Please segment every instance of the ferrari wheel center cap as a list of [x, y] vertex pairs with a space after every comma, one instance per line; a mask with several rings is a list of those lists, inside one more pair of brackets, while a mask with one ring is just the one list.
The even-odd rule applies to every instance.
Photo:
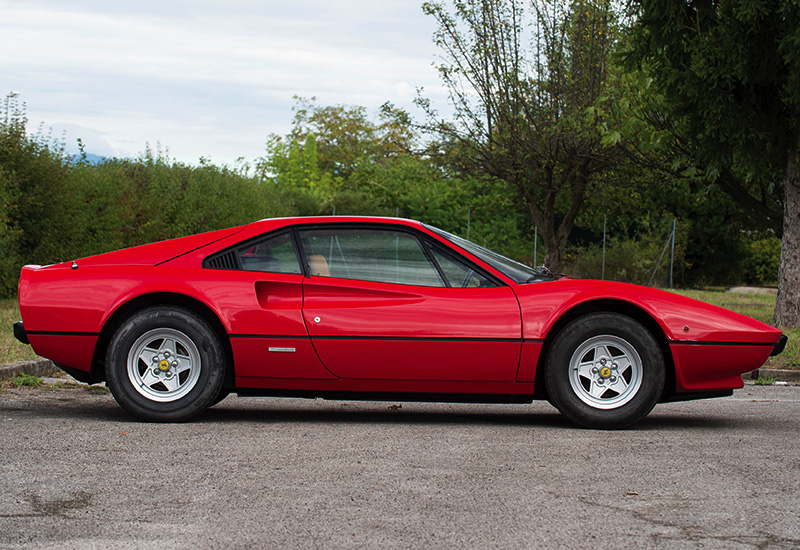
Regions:
[[605, 366], [600, 369], [599, 373], [601, 377], [606, 378], [610, 377], [611, 373], [611, 369], [607, 366]]
[[161, 360], [158, 365], [158, 368], [163, 372], [164, 372], [168, 371], [170, 367], [170, 363], [166, 360]]

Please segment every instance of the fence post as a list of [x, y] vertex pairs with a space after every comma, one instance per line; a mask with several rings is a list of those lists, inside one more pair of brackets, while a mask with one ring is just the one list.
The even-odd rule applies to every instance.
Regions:
[[604, 215], [603, 238], [602, 257], [602, 261], [601, 280], [605, 280], [605, 267], [606, 245], [606, 229], [607, 215]]
[[655, 268], [646, 286], [650, 286], [653, 280], [663, 258], [670, 244], [672, 238], [671, 234], [668, 238], [656, 264]]
[[534, 242], [534, 267], [537, 265], [538, 261], [537, 246], [538, 248], [538, 227], [535, 226], [534, 229], [535, 229]]
[[673, 288], [673, 276], [674, 258], [675, 248], [676, 226], [676, 220], [674, 217], [672, 226], [671, 245], [670, 271], [669, 278], [669, 289], [672, 290]]

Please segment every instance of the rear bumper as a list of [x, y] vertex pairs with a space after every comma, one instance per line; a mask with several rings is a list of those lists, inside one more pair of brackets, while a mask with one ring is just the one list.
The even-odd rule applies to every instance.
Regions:
[[13, 324], [13, 331], [15, 338], [19, 341], [24, 344], [29, 345], [30, 343], [28, 336], [24, 328], [22, 320]]

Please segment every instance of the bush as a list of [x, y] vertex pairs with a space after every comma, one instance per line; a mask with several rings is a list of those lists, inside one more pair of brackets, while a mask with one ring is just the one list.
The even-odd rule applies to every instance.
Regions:
[[257, 219], [293, 215], [297, 210], [276, 185], [230, 168], [213, 166], [203, 162], [197, 167], [184, 165], [149, 150], [137, 160], [110, 159], [93, 166], [82, 159], [74, 162], [65, 156], [62, 147], [50, 140], [29, 137], [24, 112], [7, 98], [5, 116], [0, 117], [0, 247], [0, 297], [13, 296], [22, 264], [50, 264], [141, 244], [244, 224]]
[[752, 239], [745, 242], [746, 260], [745, 258], [744, 282], [749, 285], [768, 286], [777, 286], [777, 280], [780, 260], [781, 242], [775, 235]]
[[[654, 278], [653, 273], [664, 248], [665, 243], [663, 235], [650, 235], [643, 238], [609, 238], [606, 244], [605, 259], [605, 279], [644, 285], [648, 284], [653, 276], [652, 285], [666, 287], [669, 281], [670, 249], [665, 252]], [[603, 254], [602, 243], [594, 243], [589, 245], [569, 247], [565, 255], [565, 272], [576, 278], [593, 279], [600, 279], [603, 273]], [[675, 259], [676, 273], [682, 262], [682, 247], [676, 242]]]

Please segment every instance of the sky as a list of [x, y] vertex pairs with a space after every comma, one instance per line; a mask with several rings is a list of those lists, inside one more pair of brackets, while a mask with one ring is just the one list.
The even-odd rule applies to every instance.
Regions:
[[24, 104], [32, 131], [40, 125], [58, 139], [64, 137], [69, 152], [77, 151], [76, 138], [81, 138], [88, 153], [104, 156], [135, 157], [149, 147], [166, 149], [172, 159], [196, 165], [201, 157], [217, 164], [231, 164], [241, 157], [250, 161], [262, 156], [268, 134], [285, 135], [291, 128], [293, 96], [316, 97], [318, 105], [360, 105], [376, 118], [379, 106], [388, 101], [422, 116], [412, 105], [418, 87], [438, 106], [446, 106], [446, 96], [433, 65], [439, 55], [432, 38], [436, 23], [421, 12], [421, 0], [159, 0], [116, 1], [112, 0], [0, 0], [0, 98], [14, 92]]

